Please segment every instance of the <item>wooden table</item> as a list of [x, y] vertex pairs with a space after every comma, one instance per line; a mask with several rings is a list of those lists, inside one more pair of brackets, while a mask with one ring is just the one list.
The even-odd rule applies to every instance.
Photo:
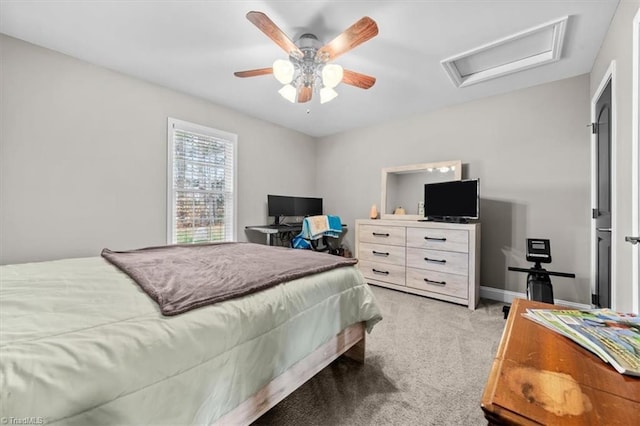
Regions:
[[640, 378], [620, 374], [610, 366], [569, 339], [525, 318], [521, 314], [528, 308], [559, 308], [556, 306], [517, 298], [512, 305], [502, 338], [483, 395], [481, 405], [489, 424], [556, 425], [640, 425]]

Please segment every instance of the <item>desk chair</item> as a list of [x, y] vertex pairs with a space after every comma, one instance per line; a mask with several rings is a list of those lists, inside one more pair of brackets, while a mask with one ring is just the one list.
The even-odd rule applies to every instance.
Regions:
[[303, 218], [302, 231], [292, 239], [291, 244], [292, 248], [305, 249], [309, 249], [321, 252], [328, 252], [331, 254], [339, 254], [339, 249], [333, 246], [329, 241], [338, 239], [342, 232], [342, 226], [340, 216], [332, 216], [322, 215], [320, 216], [312, 216]]

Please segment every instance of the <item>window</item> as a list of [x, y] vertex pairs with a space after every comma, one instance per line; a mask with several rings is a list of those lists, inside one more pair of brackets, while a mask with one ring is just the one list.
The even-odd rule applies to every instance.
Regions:
[[236, 153], [237, 135], [175, 119], [168, 118], [168, 192], [167, 237], [168, 243], [187, 243], [229, 241], [235, 241], [236, 209]]

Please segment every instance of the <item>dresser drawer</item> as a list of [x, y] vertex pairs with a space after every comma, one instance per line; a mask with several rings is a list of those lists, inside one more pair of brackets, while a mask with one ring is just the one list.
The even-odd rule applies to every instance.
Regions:
[[468, 277], [463, 275], [451, 274], [421, 269], [411, 268], [407, 268], [406, 282], [406, 286], [418, 289], [460, 298], [464, 299], [468, 299]]
[[406, 249], [402, 246], [397, 246], [377, 244], [367, 243], [360, 243], [358, 249], [359, 251], [357, 256], [359, 260], [384, 263], [388, 264], [405, 265], [405, 255]]
[[360, 270], [366, 279], [367, 278], [387, 282], [398, 285], [405, 285], [405, 265], [396, 265], [365, 261], [359, 261], [358, 264]]
[[412, 247], [428, 249], [442, 250], [468, 253], [469, 249], [468, 239], [469, 239], [468, 231], [464, 230], [441, 229], [435, 228], [407, 228], [407, 246]]
[[406, 241], [405, 234], [406, 236], [405, 227], [377, 225], [360, 225], [358, 237], [360, 242], [401, 246], [405, 246]]
[[468, 254], [454, 252], [412, 248], [407, 248], [407, 267], [430, 270], [468, 276]]

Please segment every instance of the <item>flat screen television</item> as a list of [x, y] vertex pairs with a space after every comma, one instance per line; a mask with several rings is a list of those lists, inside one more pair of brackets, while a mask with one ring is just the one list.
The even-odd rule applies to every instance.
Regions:
[[479, 219], [479, 179], [463, 180], [424, 184], [424, 215], [427, 220], [459, 222], [465, 222], [470, 219]]
[[275, 224], [279, 224], [280, 217], [291, 216], [306, 216], [323, 215], [323, 198], [303, 197], [286, 196], [276, 195], [267, 195], [268, 212], [268, 216], [273, 216], [275, 219]]

